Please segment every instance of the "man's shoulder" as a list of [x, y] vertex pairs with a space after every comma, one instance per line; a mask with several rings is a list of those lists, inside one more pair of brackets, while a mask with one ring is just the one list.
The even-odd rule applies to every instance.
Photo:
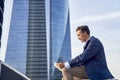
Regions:
[[96, 41], [100, 40], [96, 38], [97, 37], [91, 36], [90, 39], [91, 42]]
[[97, 38], [93, 36], [91, 36], [90, 40], [92, 43], [101, 44], [102, 44], [101, 41]]

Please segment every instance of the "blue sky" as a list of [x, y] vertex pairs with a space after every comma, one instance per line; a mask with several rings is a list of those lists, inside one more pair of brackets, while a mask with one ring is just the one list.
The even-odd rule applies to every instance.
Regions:
[[118, 79], [120, 79], [120, 46], [120, 36], [119, 38], [120, 32], [120, 0], [69, 0], [70, 8], [70, 12], [71, 28], [71, 32], [72, 50], [72, 57], [76, 57], [74, 56], [81, 54], [83, 50], [83, 48], [82, 48], [84, 44], [81, 43], [78, 39], [76, 35], [76, 34], [75, 30], [77, 26], [85, 24], [88, 25], [91, 31], [91, 36], [94, 36], [100, 39], [104, 46], [107, 60], [108, 64], [108, 66], [113, 75]]

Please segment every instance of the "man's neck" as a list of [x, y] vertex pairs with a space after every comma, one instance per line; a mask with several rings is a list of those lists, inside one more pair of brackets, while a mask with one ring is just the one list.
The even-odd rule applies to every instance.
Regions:
[[86, 41], [84, 42], [87, 42], [89, 40], [90, 36], [89, 35], [86, 37]]

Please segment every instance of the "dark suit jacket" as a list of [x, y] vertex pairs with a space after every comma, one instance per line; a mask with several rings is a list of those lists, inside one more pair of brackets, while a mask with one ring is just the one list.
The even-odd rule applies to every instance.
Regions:
[[72, 67], [78, 64], [81, 64], [85, 66], [88, 77], [93, 80], [101, 80], [105, 79], [114, 78], [108, 69], [105, 56], [104, 49], [104, 48], [101, 42], [96, 38], [92, 36], [87, 42], [85, 47], [83, 53], [73, 59], [69, 61], [70, 66]]

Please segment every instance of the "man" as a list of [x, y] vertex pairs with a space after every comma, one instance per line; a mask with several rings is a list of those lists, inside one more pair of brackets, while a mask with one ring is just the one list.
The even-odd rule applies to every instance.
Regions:
[[79, 26], [76, 30], [78, 38], [79, 40], [80, 38], [81, 42], [86, 42], [85, 46], [84, 47], [84, 51], [79, 55], [73, 59], [67, 62], [64, 63], [60, 62], [62, 63], [57, 63], [57, 66], [61, 68], [62, 70], [63, 80], [73, 80], [73, 77], [77, 77], [81, 80], [82, 79], [100, 80], [103, 80], [110, 79], [114, 78], [110, 72], [107, 66], [104, 50], [104, 48], [102, 44], [99, 39], [98, 39], [93, 36], [90, 37], [90, 31], [87, 25], [81, 25], [83, 26]]

